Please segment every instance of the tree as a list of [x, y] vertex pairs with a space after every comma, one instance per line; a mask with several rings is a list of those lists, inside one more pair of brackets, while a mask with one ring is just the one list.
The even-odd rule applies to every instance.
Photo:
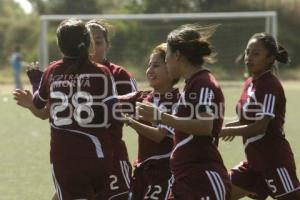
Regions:
[[18, 4], [13, 1], [9, 0], [1, 0], [0, 3], [0, 12], [1, 16], [0, 21], [0, 27], [7, 27], [5, 28], [1, 28], [0, 31], [0, 41], [2, 41], [0, 44], [0, 68], [4, 65], [1, 63], [5, 63], [7, 61], [7, 57], [10, 53], [10, 48], [6, 44], [6, 38], [8, 34], [9, 34], [8, 29], [12, 24], [18, 23], [20, 19], [22, 19], [25, 14]]
[[49, 1], [39, 0], [29, 0], [32, 4], [36, 11], [40, 14], [96, 14], [103, 13], [104, 8], [99, 7], [99, 4], [97, 0], [75, 0], [77, 1], [71, 0], [53, 0]]

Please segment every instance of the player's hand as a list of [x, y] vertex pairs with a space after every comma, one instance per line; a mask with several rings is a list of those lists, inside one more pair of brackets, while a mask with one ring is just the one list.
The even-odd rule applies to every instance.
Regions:
[[32, 95], [30, 91], [26, 90], [23, 90], [17, 89], [13, 92], [14, 98], [15, 99], [17, 104], [22, 107], [30, 109], [31, 108], [34, 106], [32, 100]]
[[128, 115], [130, 114], [125, 113], [121, 113], [122, 118], [119, 120], [122, 122], [127, 126], [130, 126], [133, 122], [134, 119], [133, 118]]
[[145, 121], [152, 122], [156, 122], [161, 119], [161, 113], [158, 108], [153, 106], [153, 104], [149, 103], [143, 103], [137, 102], [136, 104], [137, 118]]
[[33, 88], [33, 93], [38, 89], [39, 85], [40, 82], [43, 74], [43, 72], [40, 68], [40, 66], [38, 62], [32, 62], [27, 68], [26, 73], [27, 71], [27, 75]]

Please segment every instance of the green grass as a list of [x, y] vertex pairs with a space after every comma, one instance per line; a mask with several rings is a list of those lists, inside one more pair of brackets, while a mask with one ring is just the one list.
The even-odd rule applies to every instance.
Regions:
[[[0, 159], [0, 200], [49, 200], [54, 190], [51, 177], [49, 159], [49, 126], [47, 121], [40, 120], [32, 116], [30, 112], [15, 105], [10, 93], [11, 87], [7, 86], [5, 87], [1, 86], [0, 91], [0, 150], [1, 154]], [[284, 85], [288, 102], [287, 106], [286, 133], [294, 152], [296, 161], [299, 168], [300, 162], [300, 148], [299, 131], [300, 107], [298, 104], [300, 97], [300, 82], [285, 82]], [[235, 139], [235, 141], [228, 143], [220, 142], [220, 149], [227, 167], [230, 168], [239, 163], [244, 157], [243, 147], [240, 139]], [[230, 116], [234, 117], [235, 104], [239, 97], [241, 90], [241, 83], [225, 83], [223, 89], [226, 100], [226, 116]], [[131, 162], [136, 157], [137, 149], [137, 138], [135, 132], [126, 127], [124, 137], [127, 143]], [[300, 175], [300, 171], [298, 167], [297, 175]]]

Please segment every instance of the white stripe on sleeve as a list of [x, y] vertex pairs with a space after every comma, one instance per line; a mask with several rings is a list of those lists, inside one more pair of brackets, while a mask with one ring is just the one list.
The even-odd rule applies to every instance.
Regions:
[[283, 175], [281, 169], [282, 168], [277, 168], [277, 172], [279, 176], [283, 186], [286, 192], [288, 192], [290, 189], [286, 182], [286, 180]]
[[208, 88], [201, 88], [200, 91], [199, 104], [202, 105], [206, 105], [210, 106], [212, 105], [212, 101], [214, 94], [212, 89]]
[[130, 81], [131, 82], [132, 92], [134, 92], [138, 91], [138, 89], [136, 81], [134, 78], [131, 78]]
[[275, 108], [276, 98], [274, 95], [270, 94], [265, 94], [265, 95], [262, 107], [263, 108], [261, 113], [257, 113], [256, 115], [265, 115], [273, 117], [275, 117], [274, 108]]

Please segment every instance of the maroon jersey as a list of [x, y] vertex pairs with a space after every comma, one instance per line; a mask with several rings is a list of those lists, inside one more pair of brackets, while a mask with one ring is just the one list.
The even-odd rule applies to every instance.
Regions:
[[[128, 72], [122, 67], [110, 62], [107, 60], [102, 64], [107, 67], [111, 73], [114, 79], [116, 91], [118, 95], [123, 95], [137, 91], [137, 87], [136, 82], [129, 72]], [[114, 137], [113, 141], [118, 142], [122, 139], [123, 134], [122, 133], [123, 123], [118, 123], [120, 124], [115, 124], [115, 126], [110, 127], [110, 129], [113, 139]], [[116, 148], [118, 156], [122, 158], [128, 158], [127, 151], [127, 150]]]
[[[137, 167], [147, 162], [156, 162], [154, 161], [165, 159], [168, 164], [171, 153], [173, 146], [173, 137], [174, 129], [165, 125], [161, 124], [152, 124], [148, 122], [142, 121], [142, 123], [146, 124], [151, 126], [164, 128], [168, 131], [168, 135], [159, 143], [157, 143], [139, 134], [138, 145], [138, 154]], [[173, 105], [178, 101], [179, 97], [179, 89], [174, 89], [174, 90], [163, 95], [159, 95], [159, 94], [152, 91], [144, 92], [139, 92], [132, 95], [123, 96], [122, 103], [127, 101], [132, 102], [135, 108], [135, 102], [148, 102], [152, 103], [161, 110], [171, 114]]]
[[[123, 95], [137, 91], [137, 86], [135, 81], [131, 74], [122, 67], [113, 63], [112, 63], [107, 60], [105, 60], [102, 64], [108, 68], [112, 75], [114, 79], [116, 91], [118, 95]], [[116, 155], [117, 159], [130, 161], [129, 160], [127, 150], [125, 144], [122, 140], [123, 132], [123, 123], [119, 122], [121, 123], [115, 123], [113, 127], [112, 125], [110, 128], [111, 135], [113, 138], [115, 152], [114, 154]]]
[[222, 127], [224, 110], [224, 98], [220, 87], [213, 75], [208, 70], [204, 69], [192, 75], [190, 79], [186, 80], [186, 85], [178, 103], [178, 107], [173, 114], [179, 117], [186, 117], [189, 119], [196, 119], [197, 115], [202, 112], [208, 112], [212, 114], [213, 120], [212, 136], [201, 136], [191, 135], [179, 130], [175, 130], [175, 137], [174, 142], [175, 146], [171, 158], [171, 167], [176, 179], [177, 178], [183, 177], [188, 174], [192, 164], [196, 164], [197, 163], [205, 168], [220, 167], [224, 169], [223, 161], [217, 149], [219, 134]]
[[284, 90], [279, 80], [271, 71], [267, 71], [258, 78], [254, 80], [255, 79], [250, 78], [246, 80], [242, 94], [237, 106], [237, 110], [240, 118], [241, 125], [254, 123], [259, 117], [268, 116], [272, 117], [265, 132], [265, 133], [250, 137], [243, 137], [243, 141], [248, 162], [251, 167], [256, 170], [263, 170], [283, 166], [289, 167], [295, 169], [295, 165], [292, 151], [288, 142], [285, 138], [284, 128], [286, 101]]
[[111, 108], [114, 101], [115, 93], [111, 76], [109, 71], [104, 66], [89, 62], [84, 66], [81, 67], [81, 72], [73, 74], [68, 73], [68, 67], [76, 63], [74, 59], [64, 59], [53, 63], [48, 67], [44, 73], [38, 90], [35, 92], [33, 102], [37, 108], [43, 108], [48, 101], [50, 105], [51, 144], [51, 162], [58, 160], [79, 158], [83, 157], [102, 158], [112, 153], [107, 151], [111, 145], [111, 138], [107, 127], [112, 126], [111, 112]]
[[137, 85], [135, 80], [128, 71], [127, 71], [122, 67], [106, 60], [103, 64], [105, 66], [109, 69], [113, 77], [115, 82], [116, 88], [118, 95], [124, 95], [132, 92], [136, 92], [137, 90]]

